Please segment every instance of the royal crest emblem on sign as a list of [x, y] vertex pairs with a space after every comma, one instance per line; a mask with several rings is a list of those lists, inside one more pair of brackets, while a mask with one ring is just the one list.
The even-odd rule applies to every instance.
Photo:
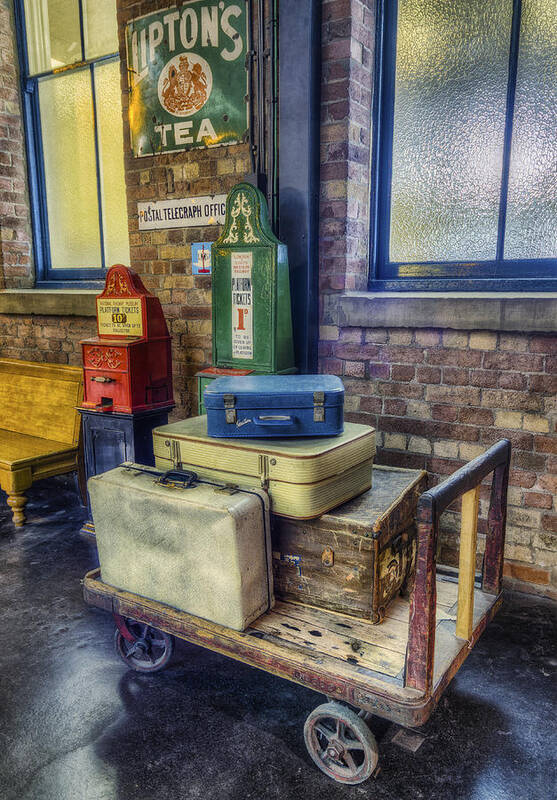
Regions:
[[202, 57], [192, 53], [188, 53], [176, 56], [169, 61], [161, 72], [158, 84], [158, 94], [161, 105], [169, 112], [175, 116], [184, 117], [192, 115], [201, 109], [210, 97], [212, 86], [212, 74], [210, 66]]

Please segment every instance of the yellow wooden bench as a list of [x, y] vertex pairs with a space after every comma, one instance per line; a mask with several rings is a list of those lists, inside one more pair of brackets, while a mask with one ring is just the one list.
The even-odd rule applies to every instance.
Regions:
[[77, 470], [80, 433], [80, 416], [76, 408], [81, 403], [83, 395], [83, 372], [81, 368], [63, 365], [44, 364], [0, 358], [0, 486], [8, 495], [8, 504], [12, 507], [14, 524], [18, 527], [23, 526], [25, 519], [23, 508], [27, 500], [24, 493], [34, 482], [44, 478]]

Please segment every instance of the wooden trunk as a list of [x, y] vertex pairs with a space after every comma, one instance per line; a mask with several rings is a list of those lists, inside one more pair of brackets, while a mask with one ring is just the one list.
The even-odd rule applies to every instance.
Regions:
[[382, 621], [387, 606], [398, 594], [410, 588], [416, 562], [416, 540], [415, 517], [418, 498], [426, 488], [427, 473], [423, 471], [374, 466], [372, 489], [315, 520], [301, 521], [273, 516], [272, 529], [274, 583], [277, 598], [329, 609], [362, 618], [377, 623]]

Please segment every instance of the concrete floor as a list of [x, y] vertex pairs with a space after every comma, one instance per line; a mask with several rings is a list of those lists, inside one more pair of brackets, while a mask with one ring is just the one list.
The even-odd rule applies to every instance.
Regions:
[[309, 800], [360, 797], [396, 800], [508, 800], [552, 800], [556, 797], [555, 658], [555, 604], [519, 594], [511, 595], [452, 683], [435, 713], [421, 732], [426, 737], [416, 753], [405, 750], [392, 739], [400, 729], [378, 720], [371, 724], [379, 739], [381, 773], [377, 778], [355, 787], [336, 785], [316, 769], [306, 752], [302, 733], [305, 716], [325, 699], [321, 695], [186, 643], [179, 643], [171, 665], [162, 672], [148, 677], [129, 671], [113, 652], [113, 624], [109, 614], [84, 606], [79, 579], [96, 564], [94, 547], [77, 534], [84, 516], [72, 482], [58, 479], [37, 484], [29, 493], [28, 526], [15, 532], [4, 496], [0, 493], [0, 793], [1, 800], [142, 800], [303, 798]]

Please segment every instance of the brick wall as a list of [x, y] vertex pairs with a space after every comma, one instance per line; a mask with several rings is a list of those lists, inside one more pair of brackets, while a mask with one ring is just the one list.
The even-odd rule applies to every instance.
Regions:
[[96, 320], [91, 317], [65, 317], [33, 315], [34, 316], [0, 314], [0, 355], [7, 358], [15, 358], [33, 361], [77, 365], [82, 366], [81, 349], [78, 343], [81, 339], [96, 335]]
[[365, 289], [367, 285], [367, 247], [369, 223], [369, 166], [371, 123], [371, 92], [373, 63], [374, 15], [375, 3], [370, 0], [324, 0], [322, 14], [321, 163], [320, 208], [320, 290]]
[[33, 285], [33, 271], [31, 261], [31, 242], [29, 209], [20, 102], [19, 81], [14, 30], [12, 2], [8, 0], [0, 0], [0, 289], [25, 287]]
[[[427, 469], [435, 483], [503, 437], [509, 438], [514, 446], [510, 482], [505, 574], [519, 583], [526, 581], [544, 593], [557, 585], [556, 535], [557, 439], [554, 435], [557, 421], [557, 336], [423, 329], [340, 328], [326, 325], [321, 329], [321, 370], [342, 376], [347, 390], [346, 419], [377, 427], [377, 463]], [[457, 564], [457, 512], [448, 512], [443, 523], [441, 558], [444, 563]], [[489, 499], [489, 487], [484, 487], [481, 506], [484, 517]]]

